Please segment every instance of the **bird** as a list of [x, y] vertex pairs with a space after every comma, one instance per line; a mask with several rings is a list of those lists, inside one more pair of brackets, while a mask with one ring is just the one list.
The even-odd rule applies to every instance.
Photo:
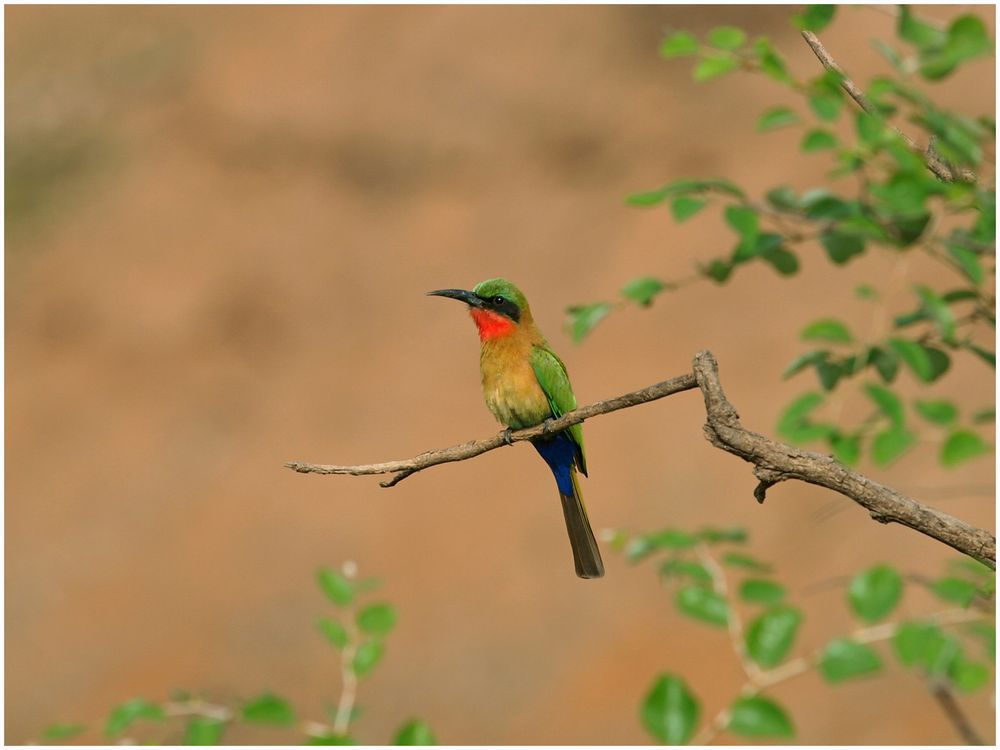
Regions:
[[[462, 289], [441, 289], [426, 293], [431, 296], [451, 298], [465, 303], [477, 327], [481, 344], [480, 363], [483, 395], [487, 406], [497, 420], [506, 427], [508, 438], [511, 431], [535, 426], [575, 409], [577, 402], [564, 364], [551, 348], [534, 322], [528, 300], [517, 286], [504, 278], [492, 278], [479, 283], [471, 291]], [[577, 576], [586, 580], [604, 576], [604, 567], [579, 487], [578, 472], [588, 476], [581, 423], [549, 436], [532, 439], [532, 444], [553, 473], [559, 493]]]

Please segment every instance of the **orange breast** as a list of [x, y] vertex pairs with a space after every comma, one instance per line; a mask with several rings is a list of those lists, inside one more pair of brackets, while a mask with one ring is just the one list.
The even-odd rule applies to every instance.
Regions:
[[548, 400], [538, 381], [530, 362], [531, 342], [519, 336], [507, 336], [484, 340], [481, 355], [481, 372], [484, 398], [489, 409], [499, 421], [506, 426], [518, 429], [539, 424], [551, 415]]

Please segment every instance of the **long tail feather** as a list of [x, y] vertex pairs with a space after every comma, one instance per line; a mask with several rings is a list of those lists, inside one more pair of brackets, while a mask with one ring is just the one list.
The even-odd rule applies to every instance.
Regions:
[[579, 577], [584, 579], [599, 578], [604, 575], [604, 567], [598, 546], [591, 527], [578, 485], [576, 472], [572, 471], [572, 495], [560, 493], [567, 530], [573, 553], [576, 573]]
[[555, 477], [560, 496], [568, 534], [572, 548], [577, 576], [584, 578], [598, 578], [603, 576], [604, 569], [597, 543], [593, 534], [579, 488], [576, 467], [578, 445], [565, 433], [561, 433], [551, 439], [533, 441], [533, 445], [549, 466]]

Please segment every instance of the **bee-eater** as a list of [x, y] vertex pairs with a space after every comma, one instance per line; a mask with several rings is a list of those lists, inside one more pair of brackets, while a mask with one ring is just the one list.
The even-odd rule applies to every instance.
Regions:
[[[481, 282], [473, 290], [449, 289], [433, 291], [427, 294], [455, 299], [466, 303], [478, 330], [481, 343], [480, 363], [483, 393], [487, 406], [500, 423], [513, 430], [531, 427], [575, 409], [577, 404], [564, 364], [552, 350], [535, 324], [526, 297], [516, 286], [505, 279], [495, 278]], [[587, 476], [581, 423], [549, 437], [536, 439], [531, 442], [555, 475], [578, 577], [597, 578], [604, 575], [602, 559], [587, 516], [577, 479], [577, 469]]]

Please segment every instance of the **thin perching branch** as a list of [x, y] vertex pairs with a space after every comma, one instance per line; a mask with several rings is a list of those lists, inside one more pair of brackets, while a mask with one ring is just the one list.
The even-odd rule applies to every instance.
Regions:
[[393, 478], [379, 483], [383, 487], [391, 487], [414, 473], [438, 464], [469, 459], [503, 446], [556, 433], [591, 417], [634, 406], [697, 387], [695, 376], [687, 374], [648, 387], [637, 391], [571, 411], [556, 419], [549, 420], [538, 426], [517, 431], [502, 432], [489, 439], [473, 441], [449, 448], [425, 452], [413, 458], [374, 464], [350, 466], [332, 465], [317, 465], [300, 462], [285, 463], [286, 467], [301, 473], [362, 475], [396, 474]]
[[394, 474], [393, 478], [379, 483], [384, 487], [391, 487], [414, 473], [439, 464], [469, 459], [511, 443], [538, 438], [555, 433], [592, 417], [645, 403], [699, 387], [704, 398], [707, 419], [704, 429], [705, 436], [713, 445], [753, 464], [758, 483], [753, 496], [762, 504], [767, 489], [784, 480], [795, 479], [830, 489], [851, 499], [866, 509], [874, 520], [884, 523], [898, 523], [922, 533], [995, 568], [996, 556], [994, 535], [931, 507], [849, 469], [830, 456], [794, 448], [748, 430], [741, 425], [736, 410], [726, 398], [720, 382], [716, 360], [710, 352], [704, 351], [695, 356], [692, 374], [685, 374], [628, 394], [577, 409], [535, 427], [512, 432], [502, 432], [491, 438], [423, 453], [411, 459], [364, 465], [317, 465], [293, 461], [284, 465], [300, 473], [366, 475]]
[[[881, 118], [881, 114], [863, 92], [843, 70], [833, 58], [813, 32], [806, 30], [801, 31], [803, 37], [825, 69], [836, 74], [840, 80], [840, 85], [863, 111]], [[911, 150], [922, 156], [929, 170], [943, 182], [976, 182], [976, 174], [969, 169], [954, 168], [942, 160], [935, 152], [932, 146], [923, 149], [908, 136], [897, 128], [893, 128]]]

